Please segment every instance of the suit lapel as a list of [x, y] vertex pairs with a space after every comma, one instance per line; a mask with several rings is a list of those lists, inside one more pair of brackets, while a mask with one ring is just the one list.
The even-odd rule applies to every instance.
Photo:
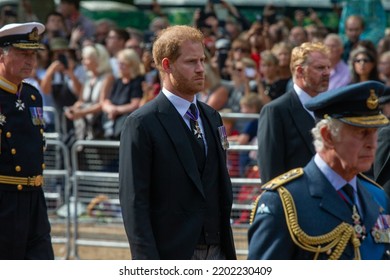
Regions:
[[[226, 151], [223, 149], [221, 140], [218, 131], [218, 127], [222, 125], [222, 121], [217, 112], [212, 109], [201, 102], [197, 102], [198, 108], [200, 108], [201, 115], [202, 121], [207, 122], [213, 135], [206, 135], [207, 141], [215, 141], [216, 145], [217, 154], [220, 167], [226, 167]], [[226, 198], [232, 199], [232, 191], [230, 177], [228, 173], [227, 168], [219, 168], [222, 175], [221, 177], [223, 181], [221, 185], [229, 187], [225, 191], [229, 194]], [[231, 203], [232, 201], [230, 200], [225, 202]]]
[[[387, 159], [385, 159], [380, 167], [380, 169], [377, 176], [376, 181], [379, 182], [387, 181], [388, 178], [390, 178], [389, 175], [390, 169], [389, 171], [390, 152], [384, 150], [380, 152], [388, 155], [384, 157]], [[388, 126], [389, 127], [384, 127], [379, 130], [378, 137], [379, 140], [378, 145], [381, 145], [380, 141], [388, 141], [390, 140], [388, 136], [386, 136], [390, 134], [390, 127]], [[377, 153], [377, 157], [378, 157], [378, 155]]]
[[310, 133], [311, 129], [314, 127], [315, 123], [314, 119], [310, 115], [303, 107], [295, 91], [290, 91], [290, 97], [291, 105], [288, 109], [291, 117], [293, 120], [297, 129], [301, 135], [307, 148], [311, 151], [314, 156], [315, 150], [313, 144], [312, 145], [313, 140]]
[[205, 196], [203, 190], [201, 179], [197, 170], [197, 164], [192, 152], [192, 148], [188, 140], [186, 136], [185, 138], [186, 133], [180, 119], [181, 117], [177, 111], [171, 103], [165, 96], [162, 92], [156, 97], [158, 106], [158, 112], [157, 116], [160, 120], [161, 124], [165, 129], [169, 137], [173, 144], [176, 151], [177, 155], [181, 162], [184, 169], [188, 175], [192, 180], [203, 196]]
[[219, 163], [226, 165], [226, 162], [224, 162], [226, 156], [225, 155], [225, 150], [223, 150], [222, 143], [220, 137], [218, 133], [218, 127], [223, 124], [222, 123], [217, 116], [215, 111], [213, 110], [212, 110], [203, 103], [199, 102], [197, 102], [198, 107], [200, 108], [201, 112], [202, 121], [206, 121], [211, 129], [212, 135], [208, 136], [206, 135], [207, 142], [208, 141], [215, 141], [217, 150], [218, 158], [219, 160], [223, 160]]

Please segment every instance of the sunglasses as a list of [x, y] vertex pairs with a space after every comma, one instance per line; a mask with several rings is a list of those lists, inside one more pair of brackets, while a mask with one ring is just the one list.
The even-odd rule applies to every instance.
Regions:
[[373, 61], [369, 59], [368, 59], [356, 59], [355, 58], [354, 63], [368, 63]]

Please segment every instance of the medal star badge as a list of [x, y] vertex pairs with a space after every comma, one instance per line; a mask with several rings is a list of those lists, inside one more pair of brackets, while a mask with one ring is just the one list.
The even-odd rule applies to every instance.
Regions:
[[2, 125], [3, 126], [6, 122], [6, 117], [2, 114], [0, 112], [0, 125]]
[[198, 122], [195, 122], [195, 124], [194, 135], [199, 139], [203, 138], [202, 137], [202, 133], [200, 128]]
[[16, 102], [16, 107], [19, 111], [23, 111], [25, 108], [25, 104], [21, 101], [23, 100], [18, 99]]

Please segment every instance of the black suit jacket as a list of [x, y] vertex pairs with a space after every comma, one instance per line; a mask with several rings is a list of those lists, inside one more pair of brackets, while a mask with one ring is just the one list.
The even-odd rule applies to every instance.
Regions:
[[311, 129], [315, 126], [315, 122], [312, 116], [303, 107], [295, 91], [291, 90], [268, 104], [262, 108], [259, 118], [257, 137], [258, 139], [258, 159], [259, 167], [262, 183], [265, 183], [277, 176], [297, 167], [302, 167], [306, 165], [314, 155], [315, 151], [311, 134]]
[[390, 196], [390, 126], [387, 126], [380, 129], [378, 135], [378, 147], [375, 160], [373, 169], [375, 181], [379, 184], [382, 185], [388, 195]]
[[[180, 115], [164, 94], [160, 93], [156, 98], [129, 116], [126, 121], [121, 135], [120, 146], [119, 176], [120, 182], [120, 200], [125, 227], [129, 242], [133, 259], [190, 259], [200, 236], [205, 216], [207, 215], [206, 202], [202, 184], [193, 152], [185, 132]], [[232, 193], [231, 184], [226, 165], [226, 154], [219, 140], [217, 128], [222, 125], [221, 117], [216, 111], [203, 103], [198, 102], [203, 121], [207, 121], [212, 129], [214, 135], [205, 135], [216, 141], [218, 158], [220, 169], [215, 171], [219, 173], [221, 216], [221, 246], [228, 259], [235, 259], [235, 253], [232, 233], [230, 225], [230, 214], [232, 202]]]

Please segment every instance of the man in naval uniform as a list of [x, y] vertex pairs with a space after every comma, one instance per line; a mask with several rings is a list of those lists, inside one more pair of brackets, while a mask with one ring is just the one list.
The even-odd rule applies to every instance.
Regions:
[[44, 31], [44, 25], [32, 22], [30, 23], [4, 25], [0, 30], [0, 229], [0, 259], [54, 259], [50, 233], [50, 226], [47, 213], [47, 208], [42, 187], [43, 179], [44, 159], [43, 154], [45, 146], [43, 124], [42, 99], [40, 93], [32, 86], [22, 81], [29, 76], [37, 62], [37, 50], [43, 47], [39, 42], [39, 37]]
[[263, 186], [263, 192], [258, 199], [252, 217], [253, 221], [248, 233], [249, 241], [249, 259], [389, 259], [390, 249], [390, 204], [389, 199], [382, 188], [360, 173], [369, 170], [373, 162], [377, 145], [377, 128], [387, 125], [389, 121], [378, 109], [378, 97], [384, 90], [383, 84], [373, 81], [369, 81], [333, 90], [313, 98], [306, 106], [320, 120], [312, 130], [316, 152], [312, 160], [303, 168], [296, 168], [270, 181]]

